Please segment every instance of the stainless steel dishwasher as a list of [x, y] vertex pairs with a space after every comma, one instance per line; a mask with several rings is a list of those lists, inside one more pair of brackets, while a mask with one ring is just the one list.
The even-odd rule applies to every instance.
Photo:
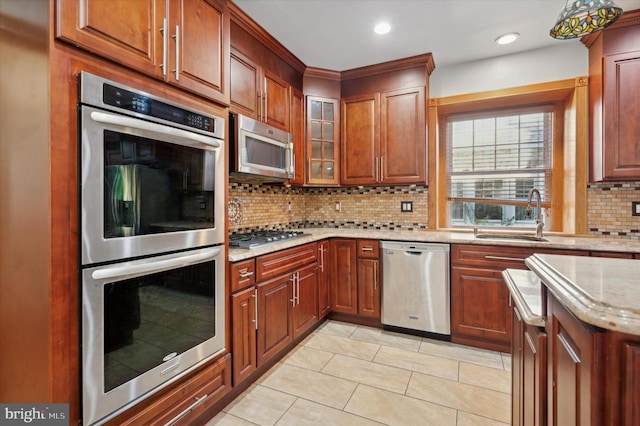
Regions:
[[383, 325], [444, 335], [450, 335], [450, 300], [449, 255], [450, 248], [448, 244], [381, 241], [383, 281], [382, 318]]

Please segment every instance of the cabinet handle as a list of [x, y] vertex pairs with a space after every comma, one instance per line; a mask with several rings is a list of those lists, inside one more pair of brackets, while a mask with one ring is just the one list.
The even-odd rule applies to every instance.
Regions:
[[485, 259], [494, 260], [496, 260], [515, 261], [520, 262], [525, 262], [525, 259], [521, 258], [506, 257], [498, 256], [492, 256], [489, 255], [485, 256]]
[[292, 307], [295, 307], [296, 305], [296, 273], [294, 273], [290, 279], [288, 280], [292, 282], [292, 297], [290, 300], [291, 303], [292, 301]]
[[300, 279], [299, 272], [296, 272], [296, 288], [297, 288], [296, 293], [296, 297], [297, 303], [295, 304], [299, 305], [300, 303]]
[[320, 269], [323, 273], [324, 271], [324, 246], [321, 245], [319, 248], [320, 254]]
[[198, 405], [204, 401], [209, 396], [206, 394], [199, 398], [195, 397], [196, 401], [192, 404], [189, 407], [166, 423], [165, 426], [170, 426], [175, 424], [181, 419], [188, 414]]
[[252, 276], [255, 273], [253, 272], [248, 271], [248, 268], [245, 268], [239, 271], [239, 277], [245, 279], [243, 278], [248, 278]]
[[166, 16], [163, 20], [163, 27], [158, 30], [162, 33], [163, 47], [163, 54], [162, 59], [163, 63], [159, 64], [162, 70], [163, 77], [166, 81], [167, 73], [167, 66], [168, 46], [167, 33], [165, 30], [167, 26], [167, 20]]
[[176, 60], [175, 67], [175, 77], [176, 81], [179, 81], [179, 69], [180, 47], [179, 27], [177, 24], [176, 27], [176, 31], [174, 36], [171, 37], [175, 39], [176, 48], [175, 46], [175, 62]]
[[377, 283], [378, 279], [377, 268], [377, 263], [374, 263], [374, 290], [377, 290]]
[[365, 251], [370, 252], [374, 251], [372, 246], [365, 246], [361, 248], [364, 253]]
[[384, 172], [383, 174], [384, 166], [384, 156], [381, 156], [380, 159], [380, 181], [381, 183], [384, 179]]
[[256, 289], [254, 289], [254, 293], [252, 297], [254, 298], [254, 317], [255, 329], [258, 330], [258, 295], [257, 297], [258, 290]]

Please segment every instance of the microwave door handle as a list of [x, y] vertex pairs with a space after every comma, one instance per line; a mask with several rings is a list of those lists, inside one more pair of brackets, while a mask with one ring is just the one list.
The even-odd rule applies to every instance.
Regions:
[[194, 142], [202, 143], [217, 148], [221, 146], [220, 142], [212, 138], [192, 132], [160, 124], [145, 121], [125, 116], [112, 114], [106, 112], [92, 111], [91, 118], [97, 122], [125, 127], [129, 127], [141, 130], [151, 131], [159, 133], [182, 138]]
[[213, 248], [200, 253], [183, 256], [174, 257], [167, 259], [154, 261], [154, 260], [139, 264], [104, 268], [93, 271], [92, 278], [96, 280], [122, 278], [132, 275], [140, 275], [160, 272], [177, 267], [186, 266], [204, 260], [212, 258], [220, 254], [221, 248]]

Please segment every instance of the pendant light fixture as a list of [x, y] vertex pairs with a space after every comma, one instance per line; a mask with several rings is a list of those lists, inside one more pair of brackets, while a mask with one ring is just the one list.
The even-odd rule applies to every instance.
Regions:
[[602, 30], [616, 21], [623, 13], [622, 9], [615, 4], [612, 0], [566, 0], [566, 4], [559, 16], [556, 24], [550, 31], [550, 36], [559, 39], [571, 39]]

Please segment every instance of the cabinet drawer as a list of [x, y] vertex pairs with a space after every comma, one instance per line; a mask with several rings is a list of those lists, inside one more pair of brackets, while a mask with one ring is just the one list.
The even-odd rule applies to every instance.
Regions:
[[231, 292], [235, 292], [255, 284], [255, 259], [248, 259], [238, 262], [232, 263], [230, 266]]
[[550, 249], [538, 248], [528, 248], [501, 246], [463, 245], [451, 245], [451, 260], [452, 266], [474, 266], [488, 268], [506, 269], [507, 268], [526, 269], [525, 259], [535, 253], [575, 255], [588, 255], [588, 251]]
[[210, 365], [200, 370], [194, 375], [155, 397], [151, 397], [113, 419], [106, 424], [114, 426], [148, 424], [166, 424], [170, 422], [175, 425], [186, 425], [190, 423], [221, 398], [231, 389], [231, 354], [227, 354]]
[[357, 258], [364, 258], [379, 259], [379, 244], [378, 240], [357, 240]]
[[317, 243], [314, 243], [292, 248], [261, 256], [256, 259], [256, 282], [260, 282], [292, 272], [301, 267], [317, 261]]

